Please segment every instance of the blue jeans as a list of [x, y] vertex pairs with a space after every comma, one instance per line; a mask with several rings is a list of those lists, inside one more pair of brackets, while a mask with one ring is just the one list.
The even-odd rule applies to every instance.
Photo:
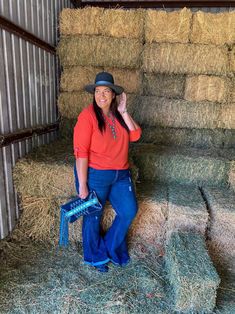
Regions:
[[[130, 259], [128, 252], [126, 241], [126, 236], [129, 228], [137, 212], [137, 202], [134, 189], [129, 170], [99, 170], [88, 167], [88, 188], [95, 191], [99, 200], [103, 207], [108, 199], [116, 213], [116, 215], [112, 225], [103, 237], [101, 236], [100, 229], [100, 222], [102, 217], [102, 213], [85, 216], [83, 218], [83, 225], [82, 229], [84, 262], [94, 266], [104, 264], [111, 261], [115, 264], [122, 266], [128, 263]], [[75, 165], [74, 169], [75, 181], [77, 192], [79, 191], [79, 185], [77, 173]]]

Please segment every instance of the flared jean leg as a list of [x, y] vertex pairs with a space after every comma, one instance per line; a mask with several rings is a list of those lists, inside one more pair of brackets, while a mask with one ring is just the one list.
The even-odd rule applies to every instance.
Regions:
[[112, 185], [109, 195], [109, 199], [116, 213], [116, 216], [112, 225], [106, 234], [104, 239], [107, 250], [110, 258], [114, 263], [122, 266], [128, 263], [130, 258], [128, 252], [126, 241], [127, 232], [133, 220], [136, 215], [138, 208], [134, 188], [129, 175], [126, 175], [123, 179], [119, 180]]
[[[102, 217], [102, 213], [97, 215], [96, 213], [92, 215], [83, 216], [82, 232], [83, 244], [83, 248], [84, 262], [90, 265], [95, 266], [107, 263], [110, 260], [107, 251], [104, 241], [100, 233], [100, 222]], [[89, 188], [96, 191], [97, 196], [103, 207], [106, 201], [109, 191], [108, 187], [103, 188], [95, 185], [91, 182], [88, 182]], [[79, 191], [79, 184], [77, 175], [75, 167], [74, 171], [75, 179], [75, 184], [78, 193]]]

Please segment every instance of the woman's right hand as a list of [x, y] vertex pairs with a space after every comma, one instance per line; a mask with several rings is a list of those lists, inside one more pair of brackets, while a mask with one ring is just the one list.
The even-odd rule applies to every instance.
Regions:
[[84, 199], [88, 196], [89, 192], [87, 185], [86, 183], [85, 185], [83, 185], [79, 186], [79, 197], [82, 199]]

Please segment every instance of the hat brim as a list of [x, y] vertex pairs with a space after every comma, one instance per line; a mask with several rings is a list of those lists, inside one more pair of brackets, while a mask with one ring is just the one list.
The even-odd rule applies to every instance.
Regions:
[[107, 83], [98, 83], [94, 84], [90, 84], [85, 86], [85, 90], [90, 93], [93, 94], [94, 94], [95, 90], [96, 87], [99, 86], [106, 86], [113, 90], [114, 91], [116, 95], [120, 95], [124, 90], [124, 88], [120, 86], [112, 84], [113, 83], [108, 84], [110, 83], [105, 84]]

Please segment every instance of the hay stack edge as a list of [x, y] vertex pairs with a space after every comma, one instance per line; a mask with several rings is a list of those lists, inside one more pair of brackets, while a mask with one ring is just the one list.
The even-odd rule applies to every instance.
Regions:
[[[60, 140], [46, 147], [41, 147], [17, 163], [14, 172], [14, 180], [22, 211], [19, 223], [19, 227], [23, 235], [37, 241], [48, 242], [55, 245], [58, 241], [59, 227], [59, 206], [74, 195], [72, 138], [73, 128], [78, 115], [85, 106], [92, 102], [92, 97], [83, 91], [83, 86], [91, 82], [98, 71], [106, 70], [113, 73], [117, 84], [125, 86], [128, 97], [128, 110], [141, 125], [143, 132], [141, 143], [131, 145], [132, 168], [136, 183], [139, 202], [139, 211], [129, 233], [130, 248], [138, 249], [137, 241], [143, 241], [149, 245], [159, 245], [166, 250], [165, 259], [170, 284], [174, 298], [175, 311], [182, 313], [198, 312], [203, 313], [210, 313], [215, 305], [220, 280], [210, 257], [216, 266], [226, 263], [230, 270], [235, 273], [233, 261], [235, 257], [234, 246], [235, 233], [233, 220], [235, 209], [234, 195], [235, 183], [235, 46], [235, 12], [213, 14], [200, 12], [194, 13], [187, 9], [171, 12], [151, 10], [138, 10], [106, 9], [88, 7], [76, 10], [66, 9], [62, 11], [60, 19], [61, 38], [58, 49], [62, 70], [58, 107], [61, 115]], [[81, 240], [81, 219], [75, 224], [70, 226], [70, 241], [74, 243]], [[104, 231], [109, 227], [115, 214], [110, 205], [107, 205], [102, 224]]]

